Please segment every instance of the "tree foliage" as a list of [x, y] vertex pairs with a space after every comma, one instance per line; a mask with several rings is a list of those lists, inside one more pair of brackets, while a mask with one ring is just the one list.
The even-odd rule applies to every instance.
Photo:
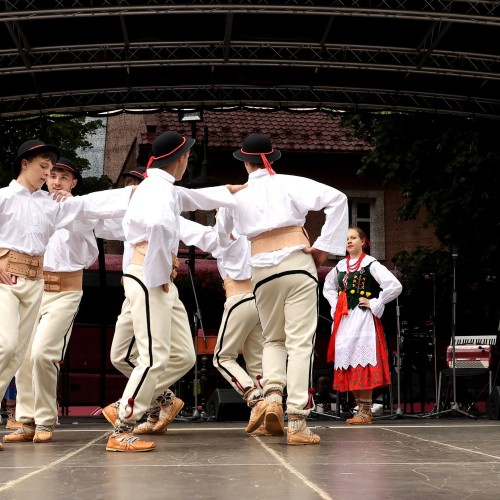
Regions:
[[102, 122], [95, 120], [87, 122], [84, 117], [69, 118], [65, 116], [53, 115], [45, 115], [35, 118], [24, 118], [12, 120], [0, 120], [0, 187], [8, 184], [12, 178], [12, 172], [11, 167], [17, 156], [18, 149], [23, 142], [32, 139], [39, 139], [49, 144], [53, 144], [59, 147], [62, 156], [68, 157], [76, 163], [81, 171], [89, 170], [89, 160], [78, 155], [78, 151], [92, 148], [89, 138], [102, 126]]
[[[401, 221], [413, 220], [422, 208], [426, 209], [428, 223], [432, 224], [442, 247], [438, 252], [417, 248], [412, 252], [397, 255], [400, 264], [405, 267], [405, 286], [408, 293], [418, 293], [417, 281], [412, 279], [412, 268], [420, 277], [425, 270], [435, 272], [445, 268], [445, 273], [440, 276], [442, 287], [449, 291], [451, 253], [458, 255], [459, 283], [466, 295], [489, 277], [489, 283], [494, 283], [498, 272], [500, 247], [500, 121], [419, 114], [412, 115], [391, 113], [371, 114], [358, 114], [348, 115], [344, 120], [345, 125], [352, 128], [354, 137], [366, 139], [373, 147], [372, 151], [364, 157], [359, 175], [370, 173], [381, 176], [387, 183], [398, 182], [401, 187], [402, 200], [399, 215]], [[498, 293], [498, 279], [496, 289], [488, 288], [490, 296], [482, 297], [483, 302], [497, 303]], [[443, 250], [448, 256], [448, 264], [444, 267]], [[498, 325], [498, 306], [494, 317]]]

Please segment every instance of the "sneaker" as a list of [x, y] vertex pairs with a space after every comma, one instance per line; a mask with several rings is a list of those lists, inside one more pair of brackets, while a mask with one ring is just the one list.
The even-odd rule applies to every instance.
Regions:
[[262, 399], [256, 403], [252, 408], [249, 421], [246, 427], [245, 432], [249, 433], [253, 433], [257, 431], [262, 425], [266, 416], [267, 403]]
[[150, 419], [134, 428], [133, 433], [138, 435], [145, 434], [154, 434], [152, 435], [164, 434], [167, 430], [167, 428], [172, 422], [184, 406], [184, 402], [178, 397], [175, 397], [163, 405], [160, 405], [160, 411], [158, 419]]
[[3, 439], [4, 442], [25, 442], [32, 441], [35, 434], [35, 426], [34, 422], [28, 424], [24, 423], [17, 429], [13, 432], [4, 436]]
[[102, 414], [113, 427], [115, 427], [117, 421], [119, 416], [119, 401], [110, 404], [104, 408], [102, 410]]
[[156, 443], [141, 440], [132, 434], [133, 425], [129, 424], [123, 424], [118, 421], [116, 424], [115, 429], [109, 438], [105, 450], [115, 452], [145, 452], [153, 450], [156, 446]]
[[54, 433], [54, 425], [47, 426], [45, 425], [36, 425], [35, 434], [33, 438], [33, 442], [40, 442], [38, 443], [48, 442], [52, 441]]
[[284, 421], [283, 406], [281, 403], [273, 402], [267, 404], [265, 415], [265, 429], [269, 434], [274, 435], [280, 436], [284, 435]]

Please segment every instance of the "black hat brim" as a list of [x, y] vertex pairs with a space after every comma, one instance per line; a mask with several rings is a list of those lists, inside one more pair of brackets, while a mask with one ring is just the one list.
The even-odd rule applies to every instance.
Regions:
[[53, 169], [54, 168], [65, 170], [71, 173], [77, 181], [77, 185], [79, 185], [79, 186], [83, 183], [83, 179], [81, 174], [77, 169], [73, 170], [59, 164], [58, 165], [54, 165]]
[[187, 138], [183, 146], [176, 151], [172, 154], [159, 159], [155, 160], [150, 164], [148, 168], [162, 168], [167, 166], [174, 162], [187, 151], [192, 148], [196, 141], [192, 138]]
[[48, 144], [44, 145], [40, 146], [35, 149], [28, 150], [19, 155], [14, 162], [13, 167], [13, 171], [16, 176], [19, 175], [21, 162], [25, 158], [46, 152], [50, 152], [56, 155], [56, 162], [60, 156], [60, 150], [56, 146]]
[[[238, 151], [233, 152], [233, 156], [238, 160], [255, 164], [263, 164], [261, 156], [257, 154], [245, 154], [240, 150], [236, 150]], [[269, 162], [273, 162], [281, 158], [281, 153], [279, 149], [274, 149], [272, 153], [264, 154]]]

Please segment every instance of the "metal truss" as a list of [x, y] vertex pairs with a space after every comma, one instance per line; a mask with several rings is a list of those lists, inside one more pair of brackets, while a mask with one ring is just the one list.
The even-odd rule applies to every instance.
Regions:
[[[0, 119], [44, 113], [100, 113], [114, 110], [169, 109], [188, 106], [211, 108], [222, 106], [268, 106], [282, 109], [311, 106], [344, 109], [402, 110], [500, 117], [500, 52], [486, 40], [482, 43], [450, 45], [444, 44], [453, 26], [486, 27], [500, 39], [500, 1], [390, 0], [327, 1], [209, 0], [174, 1], [90, 0], [60, 0], [50, 3], [40, 0], [0, 1], [0, 35], [6, 43], [0, 43], [0, 76], [4, 82], [0, 91]], [[333, 19], [358, 19], [372, 23], [375, 31], [380, 21], [408, 21], [418, 26], [415, 46], [390, 45], [373, 40], [373, 44], [331, 43]], [[232, 28], [235, 17], [247, 14], [278, 23], [281, 15], [300, 16], [300, 21], [314, 26], [320, 18], [323, 28], [316, 41], [294, 41], [294, 33], [283, 31], [275, 39], [233, 40]], [[192, 15], [200, 39], [183, 40], [136, 41], [129, 33], [137, 35], [138, 23], [132, 31], [129, 26], [141, 16], [162, 15]], [[121, 36], [111, 41], [98, 32], [73, 35], [67, 46], [33, 44], [33, 39], [43, 39], [43, 22], [49, 21], [63, 27], [66, 19], [81, 20], [82, 28], [93, 18], [105, 18], [121, 27]], [[225, 28], [218, 34], [209, 29], [211, 15], [225, 16]], [[153, 77], [165, 67], [176, 78], [161, 86]], [[269, 80], [265, 86], [254, 81], [254, 73], [260, 70]], [[33, 26], [39, 29], [38, 38], [32, 35]]]

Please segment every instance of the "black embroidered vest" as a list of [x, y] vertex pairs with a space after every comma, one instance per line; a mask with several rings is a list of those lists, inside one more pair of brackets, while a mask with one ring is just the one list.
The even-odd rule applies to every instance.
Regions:
[[346, 274], [346, 271], [338, 272], [338, 277], [339, 293], [345, 291], [347, 297], [348, 307], [349, 311], [353, 309], [358, 305], [360, 297], [375, 298], [379, 296], [380, 289], [379, 285], [370, 272], [370, 267], [374, 261], [373, 261], [365, 267], [361, 267], [356, 271], [348, 275], [347, 282], [347, 288], [344, 290], [344, 278]]

